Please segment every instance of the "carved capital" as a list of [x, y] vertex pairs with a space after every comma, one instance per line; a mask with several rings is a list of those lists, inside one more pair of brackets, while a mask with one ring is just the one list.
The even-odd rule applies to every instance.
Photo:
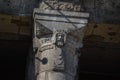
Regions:
[[[82, 44], [82, 39], [78, 40], [77, 38], [72, 35], [69, 34], [72, 33], [73, 33], [79, 30], [82, 30], [79, 32], [83, 33], [83, 30], [86, 25], [88, 22], [87, 17], [88, 19], [89, 15], [88, 13], [78, 12], [67, 11], [59, 10], [47, 10], [49, 9], [44, 10], [39, 8], [35, 8], [37, 9], [34, 9], [34, 27], [35, 33], [34, 33], [36, 41], [38, 44], [38, 49], [36, 59], [38, 62], [38, 64], [36, 66], [38, 67], [37, 70], [39, 74], [37, 77], [37, 80], [47, 80], [46, 77], [50, 79], [51, 80], [75, 80], [77, 74], [78, 58], [77, 60], [78, 54], [76, 51]], [[44, 30], [46, 30], [45, 34], [40, 33]], [[76, 34], [82, 36], [83, 36], [83, 34]], [[55, 6], [53, 5], [52, 5], [48, 2], [51, 6]], [[71, 7], [72, 9], [75, 7]], [[72, 4], [71, 6], [73, 6]], [[84, 37], [80, 37], [82, 38]]]

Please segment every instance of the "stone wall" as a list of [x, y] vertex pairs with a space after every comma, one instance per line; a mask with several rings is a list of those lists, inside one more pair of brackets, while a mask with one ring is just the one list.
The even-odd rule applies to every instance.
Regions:
[[[115, 23], [119, 24], [120, 22], [120, 15], [119, 17], [120, 9], [119, 11], [120, 5], [120, 0], [80, 0], [80, 3], [77, 3], [83, 6], [84, 10], [90, 12], [91, 16], [90, 15], [90, 20], [98, 23], [112, 23], [117, 24]], [[12, 14], [25, 16], [28, 15], [32, 15], [33, 9], [34, 7], [38, 7], [39, 5], [38, 3], [43, 0], [0, 0], [0, 13]], [[71, 3], [71, 0], [60, 0], [65, 2], [67, 1], [70, 1]], [[79, 0], [75, 0], [73, 1], [77, 1]]]
[[[21, 35], [26, 35], [22, 38], [24, 39], [27, 39], [28, 38], [27, 36], [31, 37], [32, 29], [32, 19], [29, 15], [29, 17], [24, 17], [16, 16], [6, 15], [0, 14], [0, 39], [14, 39], [12, 40], [18, 39], [18, 40], [21, 38], [17, 38]], [[92, 22], [93, 23], [89, 22], [88, 26], [87, 24], [87, 30], [86, 28], [84, 40], [90, 41], [94, 41], [94, 43], [99, 42], [108, 42], [119, 43], [120, 41], [120, 25], [110, 24], [99, 24]], [[77, 35], [80, 34], [79, 31], [76, 31], [76, 33], [74, 33], [74, 36], [79, 38], [81, 36]]]

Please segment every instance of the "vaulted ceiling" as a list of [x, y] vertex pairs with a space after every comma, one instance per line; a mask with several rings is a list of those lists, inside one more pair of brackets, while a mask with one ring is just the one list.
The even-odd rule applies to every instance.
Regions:
[[[120, 11], [120, 0], [80, 0], [82, 5], [85, 10], [85, 11], [90, 12], [91, 15], [90, 20], [98, 23], [106, 23], [119, 24], [120, 22], [120, 15], [119, 17]], [[40, 0], [0, 0], [0, 13], [12, 14], [16, 15], [20, 15], [24, 16], [28, 15], [32, 15], [33, 8], [36, 7], [37, 7], [39, 1], [42, 1]], [[61, 0], [64, 1], [66, 0]]]

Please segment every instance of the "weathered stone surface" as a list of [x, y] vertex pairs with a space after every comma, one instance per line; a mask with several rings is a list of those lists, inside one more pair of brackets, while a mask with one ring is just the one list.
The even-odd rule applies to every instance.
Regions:
[[36, 1], [34, 0], [0, 0], [0, 13], [4, 13], [18, 15], [22, 16], [31, 15], [35, 6]]
[[[35, 62], [36, 70], [36, 76], [37, 80], [49, 80], [47, 79], [54, 80], [76, 80], [77, 78], [78, 56], [77, 49], [81, 47], [82, 47], [82, 38], [84, 37], [81, 37], [80, 41], [71, 35], [69, 35], [69, 33], [80, 29], [81, 31], [81, 33], [83, 33], [84, 28], [88, 22], [87, 19], [89, 16], [89, 14], [87, 13], [74, 12], [58, 10], [49, 10], [35, 9], [34, 12], [33, 17], [34, 15], [34, 31], [35, 29], [34, 37], [34, 41], [36, 41], [32, 44], [35, 44], [33, 48], [38, 48], [35, 59], [38, 60]], [[48, 35], [46, 31], [46, 35], [42, 34], [42, 37], [41, 34], [41, 27], [42, 27], [49, 30], [48, 31], [50, 31], [53, 32], [49, 34], [49, 32], [48, 33]], [[80, 36], [84, 36], [82, 35], [84, 34], [80, 34]]]
[[[35, 54], [35, 75], [37, 80], [76, 80], [77, 78], [78, 59], [78, 55], [77, 50], [82, 47], [82, 41], [77, 40], [76, 38], [70, 35], [69, 34], [74, 31], [81, 29], [81, 34], [83, 30], [83, 29], [86, 25], [88, 23], [87, 19], [89, 16], [89, 14], [88, 13], [84, 13], [78, 12], [76, 11], [80, 11], [80, 6], [78, 7], [76, 4], [72, 3], [62, 3], [63, 8], [61, 6], [59, 2], [60, 1], [43, 1], [40, 5], [40, 7], [35, 9], [34, 12], [33, 16], [34, 18], [34, 37], [33, 47], [34, 49], [38, 49], [34, 52]], [[49, 31], [51, 31], [51, 33], [41, 34], [42, 28], [46, 29]], [[81, 36], [83, 36], [83, 34], [79, 35]], [[77, 10], [78, 8], [79, 10]], [[80, 37], [82, 38], [84, 37]], [[64, 11], [65, 10], [67, 11]], [[70, 50], [71, 49], [73, 50]]]
[[80, 4], [75, 4], [74, 2], [72, 3], [68, 2], [54, 1], [45, 1], [40, 4], [40, 9], [46, 10], [44, 9], [55, 10], [61, 10], [74, 11], [80, 11], [81, 9], [81, 8]]
[[[56, 3], [55, 2], [55, 1], [59, 1], [60, 5], [59, 9], [60, 7], [60, 9], [69, 10], [74, 10], [76, 11], [83, 10], [83, 9], [91, 14], [90, 19], [90, 21], [100, 23], [113, 23], [117, 24], [115, 23], [119, 24], [120, 22], [120, 18], [119, 16], [120, 12], [119, 8], [120, 8], [119, 4], [120, 6], [120, 0], [54, 0], [54, 1], [55, 4], [50, 5], [52, 4], [49, 5], [53, 6], [53, 5], [55, 6], [56, 4], [57, 9], [58, 8], [57, 6], [58, 4]], [[42, 0], [0, 0], [0, 13], [13, 14], [20, 15], [24, 15], [24, 16], [28, 15], [32, 15], [33, 10], [34, 8], [39, 6], [39, 2], [42, 2]], [[72, 3], [76, 2], [75, 5], [77, 5], [77, 8], [75, 8], [75, 6], [70, 3]], [[53, 0], [49, 0], [49, 1], [53, 1]], [[47, 6], [48, 5], [44, 6], [47, 7]], [[68, 8], [68, 9], [65, 8], [69, 7]], [[75, 9], [72, 8], [74, 7]], [[47, 0], [43, 0], [45, 1]], [[80, 4], [81, 6], [79, 6]], [[80, 7], [82, 6], [82, 8]]]
[[43, 10], [45, 11], [41, 10], [40, 12], [40, 9], [35, 9], [34, 12], [35, 10], [34, 14], [36, 25], [37, 26], [36, 30], [40, 31], [41, 27], [40, 29], [39, 26], [42, 26], [52, 31], [57, 30], [62, 30], [68, 32], [70, 31], [79, 29], [86, 26], [86, 23], [88, 23], [88, 20], [84, 18], [90, 17], [89, 16], [89, 14], [87, 13], [74, 12], [66, 11], [48, 10]]
[[[48, 10], [48, 9], [47, 10], [41, 10], [42, 9], [36, 8], [34, 9], [34, 14], [38, 14], [38, 15], [35, 15], [38, 16], [38, 17], [42, 15], [49, 16], [50, 19], [50, 15], [54, 15], [55, 16], [67, 17], [67, 16], [70, 17], [70, 16], [74, 18], [75, 17], [76, 18], [77, 17], [78, 18], [82, 17], [82, 18], [88, 18], [89, 17], [89, 13], [85, 13], [85, 12], [75, 12], [75, 11], [63, 11], [63, 10]], [[35, 17], [34, 15], [33, 15]], [[40, 15], [39, 14], [40, 14]], [[39, 16], [38, 15], [39, 15]], [[37, 17], [36, 18], [37, 18]]]

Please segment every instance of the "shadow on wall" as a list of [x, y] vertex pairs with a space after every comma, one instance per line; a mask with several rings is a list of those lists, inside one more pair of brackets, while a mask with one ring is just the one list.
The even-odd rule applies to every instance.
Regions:
[[0, 63], [1, 63], [0, 67], [1, 75], [1, 79], [8, 80], [8, 79], [17, 80], [25, 80], [25, 74], [26, 58], [28, 54], [29, 46], [30, 42], [28, 41], [24, 42], [26, 41], [4, 41], [0, 40], [0, 54], [1, 52], [0, 57]]

